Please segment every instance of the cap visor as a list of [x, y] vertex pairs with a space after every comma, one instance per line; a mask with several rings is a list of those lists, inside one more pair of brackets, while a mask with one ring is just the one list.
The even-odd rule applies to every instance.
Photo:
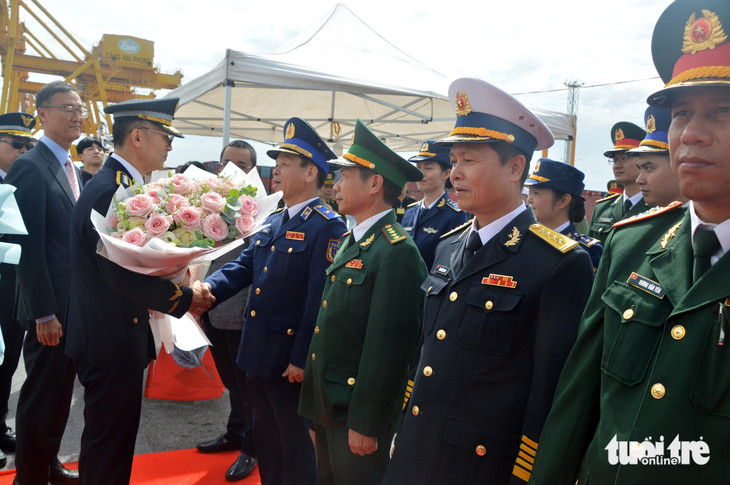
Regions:
[[500, 140], [488, 137], [473, 136], [467, 135], [453, 135], [448, 137], [441, 139], [434, 143], [438, 146], [449, 146], [455, 143], [495, 143], [503, 140]]
[[661, 108], [668, 108], [671, 104], [674, 98], [681, 90], [696, 87], [730, 87], [730, 79], [698, 79], [696, 80], [691, 80], [673, 85], [656, 92], [647, 98], [647, 103], [651, 106]]
[[656, 154], [668, 153], [668, 149], [662, 149], [645, 145], [634, 149], [629, 150], [625, 153], [636, 156], [642, 153], [658, 153]]

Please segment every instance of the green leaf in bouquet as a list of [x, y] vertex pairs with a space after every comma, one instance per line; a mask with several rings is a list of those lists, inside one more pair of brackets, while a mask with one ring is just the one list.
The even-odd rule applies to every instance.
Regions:
[[251, 185], [249, 185], [241, 189], [242, 191], [242, 195], [244, 195], [254, 198], [257, 194], [257, 188]]
[[235, 198], [236, 199], [241, 195], [239, 190], [238, 190], [234, 188], [229, 191], [227, 196], [229, 201], [231, 198]]
[[232, 215], [228, 213], [233, 211], [228, 210], [228, 211], [221, 213], [221, 217], [229, 226], [229, 231], [231, 225], [235, 224], [235, 218], [236, 220], [235, 213]]
[[118, 232], [118, 229], [115, 227], [111, 227], [107, 226], [106, 229], [107, 234], [111, 235], [113, 233]]
[[230, 211], [234, 214], [240, 211], [242, 206], [241, 200], [237, 198], [232, 200], [228, 199], [226, 208], [227, 208], [226, 212]]

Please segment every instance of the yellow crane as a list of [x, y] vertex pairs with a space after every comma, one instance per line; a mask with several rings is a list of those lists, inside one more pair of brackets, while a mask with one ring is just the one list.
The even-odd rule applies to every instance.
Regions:
[[[170, 73], [161, 72], [159, 66], [154, 64], [154, 42], [130, 36], [104, 34], [101, 40], [89, 50], [76, 40], [71, 33], [42, 6], [38, 0], [0, 0], [0, 53], [3, 81], [0, 102], [0, 112], [22, 111], [33, 114], [35, 110], [35, 94], [44, 84], [29, 81], [29, 73], [59, 76], [77, 87], [89, 111], [84, 130], [88, 136], [104, 137], [111, 126], [111, 118], [103, 113], [103, 108], [109, 104], [135, 98], [154, 98], [153, 89], [173, 89], [180, 86], [183, 75], [180, 70]], [[38, 26], [53, 38], [55, 53], [31, 31], [26, 23], [29, 15]]]

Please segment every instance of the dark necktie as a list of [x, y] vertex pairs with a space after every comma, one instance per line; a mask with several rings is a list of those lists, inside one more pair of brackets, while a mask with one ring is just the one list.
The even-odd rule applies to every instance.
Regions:
[[290, 218], [289, 213], [289, 209], [287, 208], [285, 208], [283, 212], [283, 214], [282, 225], [289, 221]]
[[711, 256], [715, 254], [721, 247], [719, 240], [714, 230], [708, 229], [698, 228], [695, 233], [694, 238], [694, 245], [693, 249], [694, 255], [693, 278], [693, 282], [697, 282], [701, 277], [711, 266]]
[[464, 250], [463, 261], [462, 266], [465, 266], [470, 259], [471, 259], [475, 252], [479, 250], [482, 246], [482, 242], [480, 237], [477, 231], [472, 231], [468, 239]]
[[632, 203], [630, 199], [626, 199], [623, 206], [623, 215], [625, 216], [629, 211], [632, 207]]
[[416, 226], [419, 226], [426, 214], [429, 209], [425, 207], [424, 207], [420, 209], [419, 208], [418, 216], [417, 214]]

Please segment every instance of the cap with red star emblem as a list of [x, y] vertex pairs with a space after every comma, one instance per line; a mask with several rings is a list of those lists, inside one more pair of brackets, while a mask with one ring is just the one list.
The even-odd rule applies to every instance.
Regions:
[[638, 126], [630, 122], [624, 121], [615, 124], [611, 130], [611, 137], [614, 147], [603, 153], [605, 157], [611, 158], [620, 153], [639, 147], [641, 142], [646, 137], [646, 132]]

